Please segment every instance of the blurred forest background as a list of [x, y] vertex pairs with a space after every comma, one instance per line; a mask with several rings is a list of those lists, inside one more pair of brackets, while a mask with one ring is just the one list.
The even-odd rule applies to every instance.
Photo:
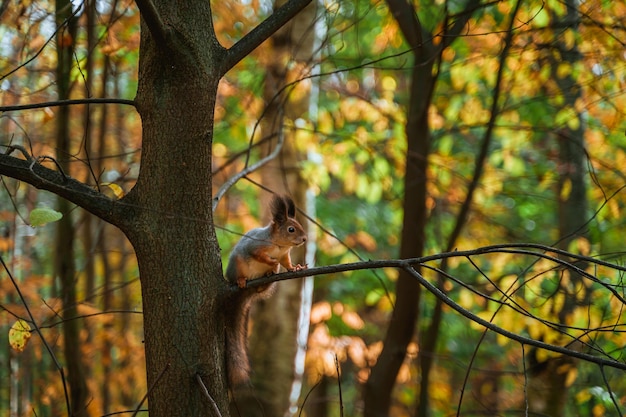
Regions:
[[[215, 191], [236, 174], [268, 155], [275, 156], [262, 170], [251, 170], [224, 194], [216, 208], [215, 220], [224, 262], [241, 233], [265, 223], [268, 190], [294, 195], [312, 237], [306, 257], [311, 267], [374, 259], [394, 259], [476, 249], [490, 245], [527, 243], [531, 245], [499, 247], [470, 256], [448, 256], [422, 264], [422, 275], [468, 312], [517, 335], [599, 358], [605, 362], [594, 363], [515, 341], [458, 314], [415, 281], [392, 268], [335, 273], [281, 284], [281, 291], [256, 311], [251, 346], [255, 385], [279, 399], [277, 415], [317, 416], [372, 415], [379, 406], [391, 416], [510, 415], [590, 416], [623, 415], [626, 398], [625, 365], [624, 211], [626, 203], [626, 3], [619, 1], [530, 0], [462, 1], [352, 0], [319, 2], [230, 71], [221, 83], [215, 115], [213, 162]], [[0, 185], [0, 252], [5, 267], [0, 274], [0, 415], [14, 416], [64, 416], [64, 376], [82, 393], [88, 416], [103, 416], [135, 409], [146, 393], [140, 287], [134, 251], [120, 231], [70, 204], [4, 176]], [[132, 0], [2, 1], [0, 12], [0, 146], [20, 145], [33, 155], [55, 157], [41, 161], [120, 199], [136, 182], [141, 152], [141, 121], [130, 103], [136, 93], [140, 14]], [[221, 43], [228, 47], [267, 16], [275, 6], [268, 1], [213, 1], [214, 26]], [[34, 335], [21, 352], [6, 342], [12, 325], [27, 317], [27, 303], [47, 343]], [[45, 206], [63, 213], [61, 221], [31, 228], [31, 211]], [[54, 104], [11, 111], [6, 107], [105, 96], [112, 103]], [[375, 404], [385, 377], [390, 399]], [[284, 320], [294, 331], [276, 330]]]

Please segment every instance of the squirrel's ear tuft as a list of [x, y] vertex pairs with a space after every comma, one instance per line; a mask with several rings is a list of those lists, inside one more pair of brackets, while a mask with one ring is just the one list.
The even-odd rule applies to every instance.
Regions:
[[273, 221], [278, 224], [283, 224], [287, 221], [288, 215], [288, 207], [284, 197], [278, 195], [274, 195], [271, 201], [270, 206]]
[[287, 214], [289, 218], [295, 218], [296, 214], [296, 210], [294, 202], [290, 197], [285, 196], [284, 199], [285, 202], [287, 207]]

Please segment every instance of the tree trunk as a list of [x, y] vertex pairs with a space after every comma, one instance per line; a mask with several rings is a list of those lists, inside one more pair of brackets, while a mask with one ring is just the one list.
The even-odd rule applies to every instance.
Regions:
[[[432, 75], [433, 55], [432, 45], [422, 43], [422, 28], [411, 5], [403, 0], [388, 0], [388, 5], [399, 25], [406, 40], [414, 50], [415, 63], [412, 67], [409, 101], [405, 131], [407, 138], [407, 152], [404, 182], [403, 219], [400, 252], [400, 258], [422, 257], [425, 244], [425, 236], [424, 232], [427, 216], [426, 200], [427, 196], [427, 171], [431, 140], [428, 122], [428, 108], [435, 80]], [[419, 312], [421, 289], [415, 278], [401, 269], [396, 285], [396, 302], [385, 338], [382, 351], [364, 388], [365, 417], [381, 417], [387, 415], [391, 404], [391, 395], [399, 369], [405, 358], [407, 347], [414, 335]]]
[[[95, 283], [95, 272], [93, 231], [94, 225], [98, 220], [90, 213], [85, 210], [82, 214], [83, 218], [83, 248], [85, 256], [84, 272], [85, 278], [84, 289], [85, 287], [85, 299], [88, 300], [94, 295]], [[85, 6], [86, 24], [87, 54], [84, 71], [85, 75], [84, 80], [84, 88], [87, 96], [91, 96], [94, 83], [94, 51], [97, 41], [95, 32], [96, 24], [96, 6], [94, 0], [85, 0]], [[84, 119], [84, 148], [86, 159], [89, 165], [86, 176], [85, 183], [93, 182], [92, 173], [99, 173], [99, 163], [100, 159], [91, 160], [96, 148], [94, 141], [94, 130], [92, 124], [91, 107], [86, 104]]]
[[[556, 246], [561, 249], [568, 250], [571, 243], [581, 237], [588, 239], [586, 224], [588, 217], [587, 189], [585, 181], [586, 157], [584, 135], [584, 119], [577, 110], [574, 119], [564, 125], [555, 134], [555, 138], [558, 142], [558, 179], [556, 193], [558, 204], [559, 240]], [[568, 374], [576, 369], [576, 361], [570, 357], [561, 356], [549, 358], [543, 362], [532, 361], [536, 358], [535, 351], [531, 349], [529, 362], [535, 366], [530, 370], [528, 401], [530, 411], [553, 416], [563, 415], [567, 403], [568, 389]], [[549, 96], [563, 97], [563, 103], [556, 110], [574, 110], [581, 95], [581, 88], [571, 72], [564, 75], [559, 74], [559, 65], [575, 65], [581, 60], [582, 56], [575, 42], [569, 49], [563, 41], [555, 41], [547, 59], [558, 91], [546, 91]], [[588, 305], [591, 301], [591, 290], [581, 283], [586, 279], [574, 270], [563, 271], [568, 279], [560, 280], [560, 291], [564, 297], [564, 304], [557, 313], [559, 323], [569, 323], [569, 318], [580, 305]], [[565, 16], [552, 15], [554, 23], [567, 24], [572, 32], [577, 30], [574, 23], [578, 17], [578, 4], [571, 0], [566, 0], [567, 12]], [[570, 348], [580, 349], [582, 344], [572, 343]], [[586, 264], [576, 263], [577, 267], [585, 270]]]
[[153, 2], [160, 15], [167, 16], [167, 39], [153, 38], [142, 14], [138, 93], [136, 99], [137, 108], [142, 120], [142, 152], [141, 171], [136, 185], [124, 199], [131, 215], [122, 226], [134, 247], [140, 272], [143, 306], [149, 408], [151, 416], [202, 416], [213, 415], [211, 403], [205, 393], [205, 388], [225, 416], [228, 404], [224, 364], [224, 324], [221, 301], [226, 295], [227, 287], [222, 271], [220, 252], [213, 225], [211, 205], [211, 152], [214, 108], [219, 77], [216, 69], [219, 47], [213, 37], [211, 11], [209, 2], [185, 2], [184, 7], [179, 3], [161, 0]]
[[[430, 92], [428, 81], [430, 77], [431, 65], [413, 65], [409, 110], [406, 127], [407, 143], [407, 153], [404, 183], [403, 221], [401, 239], [400, 258], [422, 257], [425, 243], [424, 231], [427, 217], [426, 196], [428, 156], [430, 149], [430, 135], [427, 114]], [[383, 349], [365, 386], [364, 396], [366, 417], [379, 417], [387, 415], [391, 402], [391, 394], [398, 372], [406, 354], [406, 350], [414, 334], [419, 312], [421, 287], [411, 275], [401, 269], [396, 285], [396, 302], [384, 341]]]
[[[55, 277], [59, 278], [60, 284], [63, 309], [63, 348], [67, 369], [67, 382], [69, 386], [71, 416], [87, 416], [87, 409], [88, 390], [86, 382], [85, 369], [82, 360], [80, 333], [82, 321], [72, 319], [77, 316], [76, 277], [74, 246], [75, 231], [72, 219], [72, 212], [73, 206], [66, 199], [58, 198], [58, 211], [64, 215], [57, 224]], [[60, 29], [57, 35], [57, 62], [56, 77], [59, 99], [68, 99], [70, 94], [71, 74], [74, 46], [74, 39], [76, 35], [76, 21], [72, 15], [72, 3], [68, 0], [56, 0], [56, 17], [57, 25]], [[57, 114], [56, 129], [57, 164], [68, 176], [70, 172], [70, 160], [72, 152], [69, 130], [70, 122], [70, 113], [68, 107], [60, 107]]]

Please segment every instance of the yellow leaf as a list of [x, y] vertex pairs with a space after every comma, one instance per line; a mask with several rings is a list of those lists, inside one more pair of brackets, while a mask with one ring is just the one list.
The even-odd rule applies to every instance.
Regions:
[[29, 324], [25, 321], [20, 319], [14, 323], [9, 332], [9, 343], [12, 348], [18, 352], [22, 352], [25, 348], [27, 343], [31, 336], [31, 328]]
[[572, 184], [570, 179], [566, 179], [562, 186], [560, 193], [560, 197], [562, 201], [567, 201], [572, 189]]
[[341, 317], [343, 322], [349, 327], [356, 330], [361, 330], [364, 326], [364, 322], [360, 316], [355, 312], [349, 311], [345, 311]]
[[578, 130], [578, 129], [580, 126], [580, 121], [578, 117], [572, 117], [567, 121], [567, 125], [569, 129], [574, 130]]
[[589, 239], [581, 236], [571, 242], [568, 248], [568, 252], [576, 253], [585, 256], [589, 256], [591, 249], [591, 245]]
[[572, 70], [572, 66], [568, 63], [563, 62], [558, 65], [557, 70], [557, 77], [561, 79], [565, 78], [566, 77], [571, 74]]
[[124, 196], [124, 192], [122, 188], [121, 187], [114, 183], [103, 183], [102, 186], [107, 186], [114, 194], [117, 199], [119, 199], [123, 197]]
[[571, 29], [569, 29], [564, 32], [563, 36], [563, 40], [565, 45], [565, 48], [568, 50], [572, 49], [575, 46], [576, 42], [576, 38], [575, 31]]
[[568, 370], [566, 378], [565, 385], [567, 387], [569, 387], [576, 381], [578, 373], [577, 368], [573, 367], [572, 368]]

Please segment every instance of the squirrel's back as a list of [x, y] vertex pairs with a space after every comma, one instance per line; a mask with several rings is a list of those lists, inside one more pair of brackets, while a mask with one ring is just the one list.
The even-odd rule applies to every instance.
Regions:
[[253, 229], [247, 232], [237, 243], [234, 247], [229, 257], [227, 268], [225, 274], [228, 281], [236, 284], [238, 275], [245, 275], [247, 280], [261, 277], [267, 274], [270, 269], [266, 264], [262, 265], [249, 265], [253, 262], [258, 263], [251, 257], [255, 250], [271, 245], [270, 238], [270, 225]]

